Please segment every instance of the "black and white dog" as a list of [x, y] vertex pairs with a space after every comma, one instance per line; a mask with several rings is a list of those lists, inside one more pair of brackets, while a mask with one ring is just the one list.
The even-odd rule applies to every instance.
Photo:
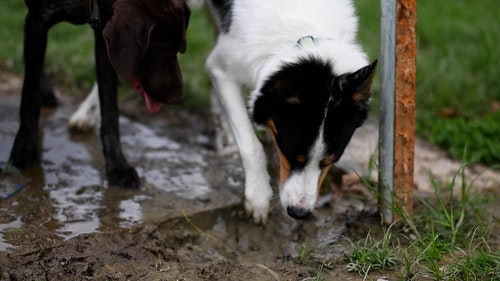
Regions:
[[[268, 129], [274, 138], [280, 160], [280, 196], [282, 204], [290, 216], [297, 219], [307, 218], [313, 210], [320, 186], [330, 166], [339, 159], [355, 131], [367, 117], [371, 95], [370, 90], [377, 61], [369, 64], [366, 55], [356, 42], [357, 20], [352, 2], [348, 0], [278, 0], [266, 1], [244, 0], [210, 0], [209, 4], [220, 32], [217, 42], [206, 63], [216, 96], [231, 129], [241, 156], [245, 172], [245, 207], [256, 223], [266, 223], [272, 191], [263, 148], [255, 134], [252, 122]], [[250, 87], [251, 91], [248, 114], [242, 90], [243, 86]]]

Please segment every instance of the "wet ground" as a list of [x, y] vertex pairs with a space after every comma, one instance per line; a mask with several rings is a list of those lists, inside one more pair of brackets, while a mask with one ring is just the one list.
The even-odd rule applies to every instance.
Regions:
[[[376, 206], [366, 189], [357, 184], [342, 187], [342, 171], [354, 171], [369, 176], [375, 171], [368, 169], [370, 158], [374, 156], [377, 139], [375, 126], [367, 126], [355, 138], [340, 164], [340, 169], [332, 174], [323, 189], [313, 220], [299, 223], [285, 215], [276, 195], [269, 223], [265, 226], [257, 226], [244, 216], [241, 201], [243, 190], [243, 172], [237, 155], [218, 156], [210, 146], [213, 131], [208, 110], [204, 108], [170, 107], [155, 115], [149, 115], [137, 100], [121, 101], [123, 116], [120, 121], [123, 148], [131, 164], [137, 168], [143, 184], [139, 190], [126, 190], [108, 185], [105, 177], [99, 139], [95, 133], [77, 134], [67, 131], [67, 120], [79, 102], [65, 93], [59, 97], [63, 105], [56, 109], [44, 109], [41, 120], [43, 155], [41, 167], [20, 172], [6, 164], [17, 127], [20, 79], [3, 74], [0, 79], [0, 168], [0, 193], [0, 280], [304, 280], [320, 276], [325, 280], [361, 280], [357, 274], [347, 272], [336, 262], [343, 259], [350, 242], [344, 237], [354, 240], [362, 238], [370, 231], [376, 236], [379, 222]], [[425, 154], [426, 149], [421, 154], [433, 161], [434, 154]], [[492, 173], [490, 180], [493, 186], [498, 183]], [[318, 260], [332, 266], [325, 269]], [[425, 164], [421, 171], [429, 171]]]
[[[137, 100], [123, 101], [121, 107], [124, 114], [120, 121], [123, 148], [131, 164], [137, 168], [143, 184], [139, 190], [126, 190], [108, 185], [105, 177], [99, 139], [94, 131], [87, 134], [69, 132], [66, 121], [79, 102], [65, 94], [58, 96], [63, 105], [55, 109], [44, 109], [41, 116], [42, 166], [21, 172], [6, 163], [17, 128], [20, 82], [16, 77], [4, 77], [0, 97], [0, 164], [3, 171], [0, 175], [0, 190], [3, 197], [0, 203], [0, 271], [2, 280], [51, 280], [55, 279], [108, 280], [246, 280], [275, 280], [275, 274], [279, 274], [283, 279], [296, 280], [318, 275], [322, 270], [316, 265], [297, 264], [298, 257], [305, 263], [305, 251], [317, 254], [317, 259], [332, 260], [341, 259], [348, 243], [341, 235], [351, 231], [361, 238], [368, 230], [366, 226], [347, 229], [348, 224], [357, 225], [361, 216], [369, 224], [377, 225], [375, 205], [365, 204], [366, 198], [352, 198], [334, 211], [330, 203], [330, 190], [326, 188], [314, 220], [303, 223], [286, 217], [276, 197], [269, 223], [265, 226], [257, 226], [244, 216], [241, 201], [243, 189], [243, 172], [237, 155], [218, 156], [210, 146], [212, 131], [209, 112], [204, 108], [166, 107], [162, 112], [151, 117]], [[339, 274], [357, 277], [339, 270]]]

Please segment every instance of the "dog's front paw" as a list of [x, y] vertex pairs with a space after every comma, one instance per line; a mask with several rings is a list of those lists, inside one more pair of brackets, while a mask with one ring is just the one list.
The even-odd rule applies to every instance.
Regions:
[[253, 220], [255, 224], [260, 224], [264, 225], [267, 224], [269, 210], [269, 206], [270, 206], [269, 200], [261, 202], [255, 202], [247, 198], [245, 200], [245, 211], [247, 215], [247, 216], [252, 217]]
[[272, 195], [272, 190], [268, 182], [264, 181], [259, 183], [254, 183], [246, 186], [245, 193], [245, 210], [248, 216], [251, 216], [256, 224], [267, 224], [268, 216], [270, 208], [270, 202]]
[[95, 82], [91, 91], [87, 97], [80, 105], [70, 118], [68, 122], [69, 128], [75, 131], [79, 131], [84, 132], [93, 130], [100, 120], [100, 107], [98, 91], [98, 87]]
[[137, 171], [133, 167], [129, 166], [121, 166], [119, 167], [109, 168], [106, 169], [109, 182], [114, 185], [124, 188], [140, 188], [140, 180]]
[[70, 129], [74, 131], [85, 132], [92, 131], [96, 126], [99, 122], [100, 115], [99, 108], [93, 107], [89, 108], [80, 108], [69, 118], [68, 125]]
[[68, 126], [72, 131], [79, 132], [89, 132], [93, 130], [98, 122], [99, 121], [95, 119], [83, 118], [78, 117], [80, 116], [72, 115], [70, 119], [69, 118]]

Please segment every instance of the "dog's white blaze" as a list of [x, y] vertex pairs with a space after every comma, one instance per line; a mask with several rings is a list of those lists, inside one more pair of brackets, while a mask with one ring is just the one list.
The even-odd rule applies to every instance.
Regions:
[[320, 128], [318, 136], [308, 155], [309, 160], [304, 169], [299, 172], [292, 173], [283, 185], [280, 196], [282, 205], [286, 208], [290, 206], [296, 207], [308, 210], [312, 210], [316, 202], [320, 176], [322, 171], [319, 166], [320, 161], [323, 159], [325, 152], [325, 144], [323, 135], [324, 123], [323, 123]]

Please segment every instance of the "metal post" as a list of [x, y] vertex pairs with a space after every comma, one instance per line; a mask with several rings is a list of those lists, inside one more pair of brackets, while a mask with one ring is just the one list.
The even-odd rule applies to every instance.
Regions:
[[381, 47], [380, 54], [381, 58], [380, 109], [379, 162], [380, 166], [379, 187], [381, 198], [379, 204], [383, 223], [390, 224], [397, 219], [393, 212], [393, 199], [397, 198], [404, 212], [412, 214], [413, 210], [414, 162], [415, 136], [415, 115], [416, 111], [415, 100], [416, 70], [416, 6], [417, 0], [381, 0]]
[[379, 205], [383, 223], [391, 224], [393, 221], [392, 201], [394, 190], [394, 138], [395, 110], [395, 82], [396, 52], [396, 0], [381, 0], [381, 43], [380, 56], [381, 60], [380, 67], [380, 104], [379, 111], [380, 115], [379, 132], [379, 190], [381, 195]]

